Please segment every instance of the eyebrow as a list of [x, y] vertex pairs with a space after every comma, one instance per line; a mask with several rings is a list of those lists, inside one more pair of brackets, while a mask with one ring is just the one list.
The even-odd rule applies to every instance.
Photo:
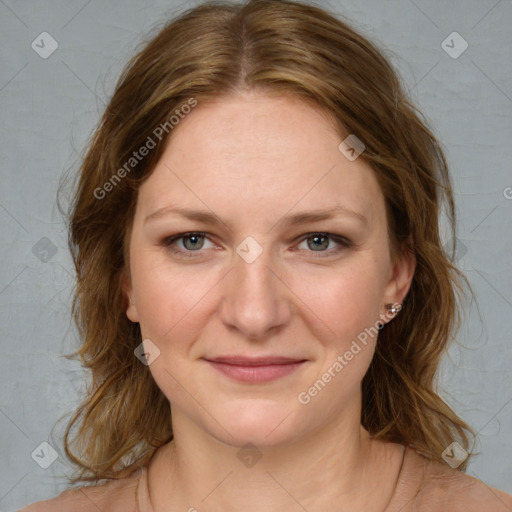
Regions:
[[[341, 216], [345, 216], [353, 218], [357, 220], [366, 226], [368, 223], [368, 218], [361, 213], [341, 205], [337, 205], [330, 209], [320, 209], [302, 212], [285, 216], [278, 221], [275, 225], [287, 225], [292, 226], [332, 219]], [[151, 213], [145, 217], [144, 223], [154, 219], [160, 218], [172, 214], [176, 214], [188, 219], [210, 225], [215, 226], [223, 224], [231, 228], [230, 223], [224, 221], [224, 220], [208, 210], [199, 210], [177, 207], [163, 207]]]

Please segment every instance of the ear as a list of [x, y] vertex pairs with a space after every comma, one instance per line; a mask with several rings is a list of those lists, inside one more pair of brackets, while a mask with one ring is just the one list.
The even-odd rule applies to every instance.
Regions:
[[122, 290], [123, 294], [126, 298], [127, 304], [126, 314], [129, 320], [133, 322], [139, 322], [139, 318], [137, 308], [135, 303], [133, 289], [130, 276], [125, 272], [123, 272], [122, 283]]
[[408, 245], [404, 252], [396, 256], [395, 262], [394, 262], [390, 273], [390, 277], [385, 289], [384, 296], [384, 304], [391, 303], [395, 303], [402, 304], [411, 286], [416, 267], [416, 258], [414, 250], [411, 245]]

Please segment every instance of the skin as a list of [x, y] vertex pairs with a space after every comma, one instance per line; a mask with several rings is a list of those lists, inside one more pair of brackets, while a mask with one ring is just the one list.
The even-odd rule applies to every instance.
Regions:
[[[361, 383], [371, 361], [377, 337], [369, 338], [366, 346], [306, 405], [296, 398], [314, 384], [363, 331], [385, 316], [387, 303], [401, 303], [409, 290], [416, 264], [413, 255], [391, 262], [384, 198], [371, 168], [360, 158], [350, 162], [338, 149], [341, 138], [320, 110], [296, 99], [258, 92], [200, 103], [175, 129], [153, 173], [140, 188], [130, 241], [130, 270], [123, 287], [129, 301], [127, 318], [140, 324], [143, 339], [150, 339], [161, 353], [149, 366], [152, 376], [171, 404], [174, 441], [158, 450], [148, 470], [150, 495], [154, 510], [267, 511], [297, 510], [382, 511], [393, 493], [402, 458], [402, 446], [371, 440], [360, 424]], [[268, 383], [241, 383], [222, 374], [203, 359], [227, 354], [251, 356], [274, 354], [307, 360], [294, 373]], [[293, 226], [280, 222], [286, 215], [339, 205], [364, 214], [367, 224], [347, 215]], [[170, 214], [144, 221], [148, 215], [166, 206], [206, 210], [224, 221], [216, 226]], [[251, 235], [264, 251], [249, 264], [235, 250]], [[261, 458], [249, 468], [236, 455], [248, 442], [256, 446]], [[351, 240], [353, 247], [344, 247], [334, 237], [315, 246], [310, 234], [326, 232]], [[169, 247], [164, 241], [173, 235], [199, 231], [207, 233], [207, 238], [179, 240]]]

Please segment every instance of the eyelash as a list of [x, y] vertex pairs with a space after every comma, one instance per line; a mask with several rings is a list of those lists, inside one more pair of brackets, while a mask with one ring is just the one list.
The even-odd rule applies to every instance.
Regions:
[[[307, 240], [316, 236], [329, 238], [342, 246], [331, 250], [319, 251], [307, 251], [312, 253], [314, 258], [320, 258], [339, 253], [343, 249], [352, 247], [354, 244], [348, 240], [335, 234], [324, 232], [311, 232], [301, 237], [299, 244], [306, 240]], [[193, 251], [178, 249], [173, 245], [178, 240], [192, 236], [196, 236], [208, 238], [208, 234], [203, 232], [185, 232], [167, 238], [163, 240], [162, 245], [167, 248], [173, 253], [181, 255], [185, 257], [197, 257], [202, 250]], [[320, 254], [314, 254], [316, 252]]]

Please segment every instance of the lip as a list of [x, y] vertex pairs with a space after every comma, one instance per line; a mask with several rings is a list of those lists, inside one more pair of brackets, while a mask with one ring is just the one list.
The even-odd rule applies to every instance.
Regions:
[[205, 359], [211, 366], [225, 375], [235, 380], [243, 382], [259, 383], [268, 382], [282, 378], [292, 373], [301, 367], [307, 360], [296, 359], [278, 356], [258, 357], [252, 358], [233, 356], [225, 356], [209, 359]]

